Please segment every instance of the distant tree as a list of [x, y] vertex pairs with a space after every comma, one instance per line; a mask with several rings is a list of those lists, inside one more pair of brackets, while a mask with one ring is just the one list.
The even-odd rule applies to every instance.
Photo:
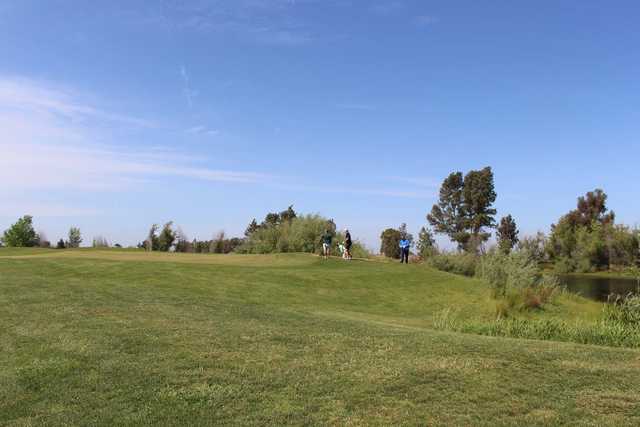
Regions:
[[38, 236], [33, 227], [32, 216], [25, 215], [4, 232], [2, 240], [5, 245], [9, 247], [30, 247], [37, 246], [39, 242]]
[[69, 231], [68, 236], [67, 247], [70, 248], [78, 248], [80, 245], [83, 239], [82, 240], [80, 229], [76, 227], [71, 227]]
[[501, 218], [499, 226], [497, 230], [497, 236], [498, 246], [501, 251], [506, 254], [510, 253], [513, 248], [518, 244], [519, 240], [518, 236], [519, 232], [515, 221], [510, 214], [505, 217]]
[[432, 207], [431, 213], [427, 217], [428, 221], [433, 227], [435, 232], [448, 235], [450, 239], [458, 245], [458, 249], [461, 250], [465, 248], [470, 237], [467, 231], [463, 194], [464, 184], [463, 174], [460, 172], [456, 172], [450, 174], [443, 182], [440, 189], [438, 203]]
[[97, 236], [93, 238], [93, 242], [91, 242], [91, 246], [95, 248], [108, 248], [109, 246], [109, 242], [105, 237], [101, 236]]
[[297, 217], [297, 214], [293, 208], [293, 205], [291, 205], [284, 211], [280, 212], [279, 217], [281, 222], [284, 222], [291, 223], [292, 220]]
[[433, 255], [436, 251], [435, 240], [433, 234], [431, 230], [424, 227], [422, 227], [418, 235], [417, 249], [420, 256], [426, 258]]
[[113, 247], [118, 248], [122, 248], [121, 244], [117, 243], [113, 245], [115, 246]]
[[158, 250], [160, 251], [167, 252], [171, 250], [173, 246], [176, 239], [176, 234], [172, 227], [174, 222], [168, 221], [163, 227], [158, 237]]
[[189, 240], [187, 236], [181, 228], [182, 227], [177, 227], [176, 234], [175, 252], [182, 252], [186, 253], [189, 252], [193, 252], [193, 245]]
[[225, 253], [225, 232], [223, 231], [219, 231], [214, 238], [210, 243], [209, 253], [213, 253], [220, 254]]
[[491, 234], [485, 231], [485, 228], [494, 228], [496, 224], [494, 218], [496, 211], [492, 206], [497, 197], [494, 187], [494, 176], [491, 167], [486, 167], [481, 170], [468, 172], [464, 179], [463, 191], [464, 211], [467, 221], [467, 226], [471, 235], [468, 245], [468, 250], [476, 253], [480, 245], [488, 240]]
[[157, 224], [153, 224], [149, 230], [147, 238], [144, 243], [144, 246], [147, 251], [159, 250], [159, 239], [157, 233], [159, 227]]
[[399, 243], [402, 238], [402, 234], [399, 230], [392, 228], [388, 228], [382, 232], [381, 237], [381, 247], [380, 252], [387, 257], [396, 259], [400, 258], [401, 251], [400, 250]]
[[427, 218], [436, 233], [447, 234], [452, 241], [457, 243], [459, 250], [466, 250], [470, 252], [477, 252], [478, 248], [491, 236], [485, 229], [495, 227], [495, 215], [496, 211], [492, 206], [496, 199], [493, 172], [489, 166], [481, 170], [472, 170], [465, 176], [460, 172], [451, 173], [444, 181], [440, 189], [439, 200], [437, 204], [433, 206]]
[[248, 237], [253, 233], [259, 229], [259, 226], [255, 218], [251, 221], [251, 222], [247, 227], [244, 233], [245, 236]]
[[281, 220], [280, 215], [279, 213], [268, 213], [265, 217], [265, 219], [263, 223], [263, 226], [275, 226], [279, 225]]
[[57, 242], [56, 249], [65, 249], [66, 247], [65, 241], [62, 238]]
[[547, 238], [544, 233], [539, 231], [535, 236], [526, 236], [520, 239], [518, 243], [518, 250], [523, 250], [528, 252], [531, 256], [535, 260], [540, 263], [546, 261], [547, 257], [546, 250], [547, 242]]

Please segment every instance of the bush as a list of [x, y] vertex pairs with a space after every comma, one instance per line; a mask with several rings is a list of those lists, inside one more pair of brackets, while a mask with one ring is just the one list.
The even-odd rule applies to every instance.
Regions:
[[443, 271], [468, 276], [474, 276], [476, 269], [478, 257], [472, 254], [464, 254], [442, 253], [440, 254], [436, 254], [428, 258], [426, 262], [431, 267]]
[[538, 267], [537, 262], [528, 251], [522, 250], [508, 254], [496, 250], [492, 250], [480, 258], [477, 268], [476, 275], [490, 284], [494, 297], [504, 297], [509, 291], [517, 289], [521, 290], [527, 288], [535, 286], [539, 279]]
[[[322, 249], [320, 238], [328, 228], [334, 235], [332, 242], [332, 254], [339, 254], [338, 245], [344, 241], [344, 234], [335, 232], [335, 224], [331, 221], [318, 215], [300, 215], [291, 220], [271, 225], [266, 225], [259, 227], [250, 234], [241, 246], [237, 248], [236, 252], [257, 254], [291, 252], [299, 252], [320, 254]], [[351, 250], [354, 258], [367, 258], [369, 254], [368, 250], [358, 241], [354, 241]]]
[[640, 295], [629, 294], [625, 296], [615, 295], [609, 295], [608, 302], [604, 308], [604, 320], [612, 322], [617, 322], [625, 325], [636, 326], [636, 327], [640, 326]]

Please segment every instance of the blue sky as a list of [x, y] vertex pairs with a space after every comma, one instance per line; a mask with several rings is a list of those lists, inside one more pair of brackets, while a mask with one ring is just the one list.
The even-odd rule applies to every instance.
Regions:
[[239, 236], [251, 219], [293, 204], [297, 210], [331, 217], [373, 248], [382, 229], [405, 222], [416, 233], [436, 199], [439, 184], [450, 171], [494, 167], [499, 215], [513, 214], [524, 234], [543, 230], [574, 205], [578, 195], [602, 186], [620, 221], [636, 225], [640, 206], [637, 194], [640, 123], [640, 58], [639, 3], [631, 1], [464, 2], [392, 0], [358, 1], [353, 0], [117, 1], [106, 2], [3, 0], [0, 4], [0, 182], [0, 230], [28, 212], [50, 240], [58, 240], [72, 225], [80, 227], [87, 241], [99, 234], [114, 242], [131, 245], [143, 239], [151, 223], [173, 220], [192, 238], [208, 239], [220, 229]]

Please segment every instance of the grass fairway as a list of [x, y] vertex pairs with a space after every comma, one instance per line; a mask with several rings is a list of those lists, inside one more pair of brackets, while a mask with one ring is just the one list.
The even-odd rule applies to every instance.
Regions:
[[[367, 261], [322, 260], [305, 254], [268, 256], [156, 254], [126, 251], [0, 250], [0, 425], [144, 425], [392, 425], [640, 425], [640, 351], [545, 341], [518, 340], [432, 331], [433, 314], [450, 307], [469, 319], [491, 319], [494, 310], [487, 289], [481, 282], [430, 270], [423, 266]], [[580, 299], [571, 299], [534, 315], [593, 322], [600, 309], [599, 304]]]

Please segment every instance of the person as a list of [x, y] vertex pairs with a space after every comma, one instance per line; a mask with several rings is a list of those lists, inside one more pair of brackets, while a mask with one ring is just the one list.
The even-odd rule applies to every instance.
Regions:
[[352, 258], [351, 251], [352, 243], [352, 239], [350, 233], [348, 229], [346, 229], [345, 232], [345, 240], [344, 244], [346, 253], [345, 259], [351, 260]]
[[401, 263], [404, 263], [403, 262], [408, 264], [409, 251], [410, 245], [410, 241], [405, 237], [404, 237], [399, 241], [399, 246], [401, 250]]
[[323, 257], [327, 260], [330, 255], [331, 246], [332, 240], [332, 236], [329, 231], [330, 230], [325, 230], [325, 231], [322, 237]]

